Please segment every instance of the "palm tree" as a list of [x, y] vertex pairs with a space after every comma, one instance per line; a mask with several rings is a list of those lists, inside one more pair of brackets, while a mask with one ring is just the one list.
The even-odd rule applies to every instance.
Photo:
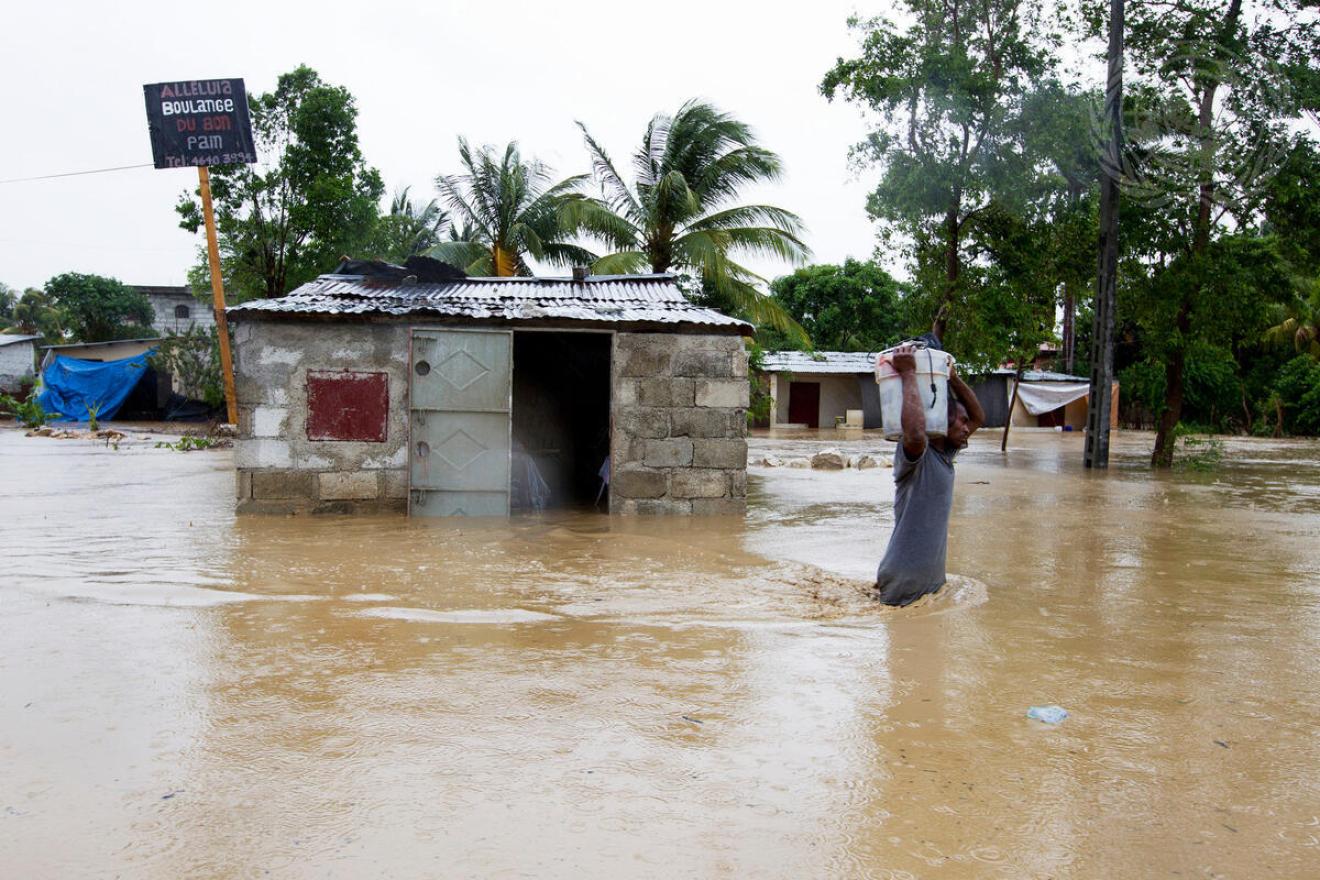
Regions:
[[448, 215], [434, 198], [424, 205], [413, 204], [410, 195], [410, 187], [404, 187], [393, 196], [388, 214], [381, 218], [378, 246], [380, 250], [379, 256], [390, 261], [401, 263], [413, 256], [424, 254], [442, 241], [441, 233], [448, 220]]
[[531, 274], [525, 256], [554, 265], [591, 265], [596, 255], [569, 241], [573, 231], [565, 225], [565, 211], [574, 203], [590, 201], [579, 191], [588, 175], [578, 175], [553, 184], [550, 169], [535, 159], [523, 160], [516, 142], [510, 143], [499, 157], [489, 145], [474, 153], [466, 140], [459, 138], [459, 153], [465, 174], [437, 177], [436, 184], [461, 233], [450, 237], [461, 239], [439, 243], [430, 250], [430, 255], [463, 269], [471, 275], [504, 277]]
[[1312, 292], [1308, 300], [1300, 298], [1295, 302], [1281, 309], [1278, 316], [1281, 320], [1266, 330], [1264, 334], [1265, 341], [1281, 346], [1291, 344], [1298, 353], [1307, 354], [1320, 361], [1320, 281], [1311, 281]]
[[580, 121], [595, 175], [605, 197], [603, 204], [595, 201], [569, 206], [573, 226], [606, 242], [615, 251], [594, 262], [593, 271], [601, 274], [662, 273], [677, 269], [693, 273], [707, 293], [760, 324], [767, 324], [809, 343], [805, 333], [778, 302], [756, 289], [765, 280], [730, 258], [743, 255], [767, 255], [802, 264], [810, 254], [801, 237], [803, 226], [796, 214], [770, 205], [741, 205], [734, 203], [742, 186], [780, 178], [783, 165], [776, 154], [758, 145], [749, 127], [709, 104], [691, 99], [674, 115], [655, 114], [633, 159], [634, 183], [630, 188], [616, 169], [609, 156]]
[[58, 307], [53, 304], [45, 292], [34, 288], [28, 288], [13, 306], [10, 329], [16, 332], [40, 335], [49, 340], [58, 340], [64, 337], [64, 317]]

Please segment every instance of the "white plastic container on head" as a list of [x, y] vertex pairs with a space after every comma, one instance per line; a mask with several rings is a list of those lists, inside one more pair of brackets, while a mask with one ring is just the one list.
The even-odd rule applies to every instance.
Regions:
[[[943, 437], [948, 429], [948, 379], [955, 361], [946, 351], [917, 346], [914, 356], [916, 361], [915, 380], [925, 408], [926, 434], [931, 437]], [[903, 394], [901, 377], [890, 362], [895, 349], [890, 348], [877, 355], [875, 374], [881, 404], [882, 426], [885, 439], [895, 441], [902, 439], [901, 415]]]

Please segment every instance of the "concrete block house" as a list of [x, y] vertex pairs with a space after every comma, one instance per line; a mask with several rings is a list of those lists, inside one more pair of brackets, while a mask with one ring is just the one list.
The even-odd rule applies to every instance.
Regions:
[[763, 364], [773, 402], [770, 415], [770, 427], [795, 426], [810, 428], [834, 428], [838, 422], [846, 424], [849, 412], [863, 413], [863, 422], [857, 427], [881, 428], [880, 399], [874, 376], [875, 353], [859, 352], [812, 352], [782, 351], [765, 353]]
[[727, 514], [745, 510], [748, 384], [744, 338], [751, 325], [686, 301], [672, 276], [590, 276], [578, 269], [573, 278], [459, 278], [428, 280], [382, 264], [348, 263], [282, 297], [230, 307], [240, 422], [235, 454], [240, 512], [408, 512], [413, 516], [502, 515], [523, 509], [579, 507], [621, 514]]
[[135, 285], [131, 288], [147, 297], [154, 314], [152, 326], [161, 333], [182, 333], [193, 327], [208, 329], [215, 325], [214, 314], [206, 303], [196, 300], [188, 286]]

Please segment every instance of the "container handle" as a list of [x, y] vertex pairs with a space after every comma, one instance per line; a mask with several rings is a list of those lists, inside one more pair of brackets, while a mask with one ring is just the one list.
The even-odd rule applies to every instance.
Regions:
[[933, 356], [929, 347], [927, 347], [928, 359], [928, 371], [931, 377], [931, 383], [930, 387], [932, 394], [932, 400], [930, 406], [934, 407], [937, 401], [938, 397], [937, 385], [934, 381], [933, 364]]

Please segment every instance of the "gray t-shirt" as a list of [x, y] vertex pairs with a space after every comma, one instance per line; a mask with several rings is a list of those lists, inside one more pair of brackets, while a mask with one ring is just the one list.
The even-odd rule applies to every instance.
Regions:
[[877, 574], [877, 586], [881, 602], [892, 605], [907, 605], [924, 595], [937, 590], [945, 583], [948, 528], [954, 485], [954, 457], [957, 453], [941, 451], [928, 444], [923, 454], [915, 460], [909, 459], [900, 441], [895, 452], [894, 477], [896, 485], [895, 504], [895, 526]]

